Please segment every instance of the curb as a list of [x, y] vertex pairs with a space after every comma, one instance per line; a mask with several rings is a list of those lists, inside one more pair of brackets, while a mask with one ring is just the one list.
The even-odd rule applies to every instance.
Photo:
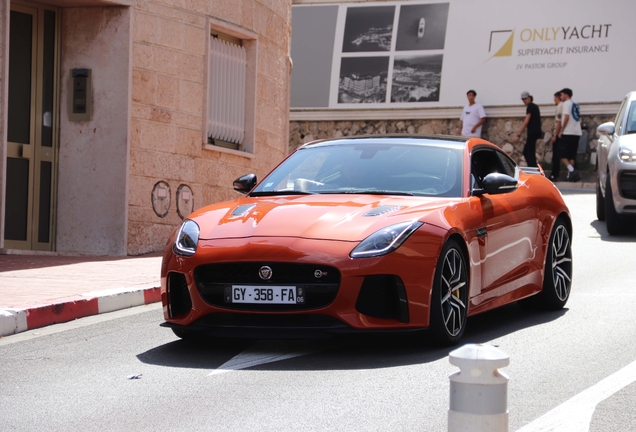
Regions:
[[15, 334], [33, 329], [74, 320], [80, 318], [153, 303], [161, 301], [160, 287], [153, 285], [144, 287], [124, 288], [91, 292], [55, 300], [53, 303], [43, 303], [23, 308], [0, 308], [0, 337]]
[[596, 186], [596, 182], [573, 182], [559, 181], [554, 183], [558, 189], [562, 190], [581, 189], [590, 190], [594, 190]]

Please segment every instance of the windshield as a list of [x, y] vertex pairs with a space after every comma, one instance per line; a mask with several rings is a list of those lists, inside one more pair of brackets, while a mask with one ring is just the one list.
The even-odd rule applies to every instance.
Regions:
[[292, 155], [260, 183], [250, 195], [304, 194], [357, 193], [396, 195], [459, 197], [461, 193], [462, 149], [443, 145], [412, 145], [385, 143], [366, 143], [362, 144], [346, 143], [302, 148]]
[[624, 133], [628, 134], [632, 133], [636, 133], [636, 101], [632, 101], [629, 110], [629, 112], [627, 117], [626, 132]]

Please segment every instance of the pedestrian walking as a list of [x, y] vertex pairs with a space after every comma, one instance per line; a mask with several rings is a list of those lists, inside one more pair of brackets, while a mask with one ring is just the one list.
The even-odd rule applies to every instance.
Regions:
[[514, 143], [518, 142], [523, 131], [527, 128], [527, 140], [523, 150], [523, 154], [528, 167], [537, 167], [536, 156], [536, 142], [542, 135], [541, 127], [540, 110], [538, 106], [533, 101], [533, 97], [526, 91], [521, 92], [521, 98], [526, 107], [526, 115], [523, 123], [513, 139]]
[[562, 140], [563, 152], [561, 156], [561, 162], [567, 167], [568, 171], [566, 181], [576, 182], [582, 179], [580, 173], [575, 167], [575, 163], [578, 150], [578, 146], [582, 131], [580, 121], [580, 108], [572, 99], [573, 91], [568, 88], [564, 88], [561, 92], [561, 98], [563, 102], [563, 108], [562, 127], [558, 137]]
[[562, 153], [560, 137], [558, 137], [561, 131], [562, 125], [562, 117], [563, 103], [561, 99], [561, 90], [557, 91], [553, 95], [556, 108], [555, 121], [553, 133], [551, 140], [553, 157], [552, 155], [552, 170], [549, 178], [554, 182], [558, 181], [560, 176], [561, 153]]
[[458, 130], [458, 134], [467, 137], [481, 137], [482, 126], [486, 119], [486, 115], [483, 106], [475, 101], [476, 96], [477, 94], [475, 90], [469, 90], [467, 93], [468, 104], [464, 106], [460, 118], [460, 122]]

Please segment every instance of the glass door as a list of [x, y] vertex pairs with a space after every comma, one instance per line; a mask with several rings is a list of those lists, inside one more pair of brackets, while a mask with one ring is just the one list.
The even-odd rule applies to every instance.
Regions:
[[54, 209], [57, 159], [58, 77], [57, 57], [58, 37], [58, 13], [56, 8], [20, 2], [12, 2], [10, 14], [9, 75], [6, 189], [5, 222], [5, 249], [54, 250]]

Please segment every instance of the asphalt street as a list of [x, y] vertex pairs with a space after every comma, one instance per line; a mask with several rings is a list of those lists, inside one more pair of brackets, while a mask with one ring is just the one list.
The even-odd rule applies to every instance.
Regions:
[[[81, 319], [0, 339], [0, 430], [93, 430], [319, 431], [446, 431], [450, 374], [458, 370], [447, 361], [451, 349], [432, 346], [426, 334], [308, 341], [267, 341], [245, 340], [214, 346], [192, 345], [177, 339], [169, 330], [158, 326], [163, 319], [160, 306], [155, 304]], [[632, 265], [636, 249], [636, 235], [610, 237], [595, 216], [593, 191], [563, 192], [574, 220], [574, 281], [571, 298], [564, 310], [550, 313], [524, 310], [515, 304], [470, 319], [463, 343], [493, 343], [510, 356], [510, 365], [503, 370], [509, 377], [508, 398], [511, 431], [636, 431], [636, 320], [634, 316], [636, 268]]]

